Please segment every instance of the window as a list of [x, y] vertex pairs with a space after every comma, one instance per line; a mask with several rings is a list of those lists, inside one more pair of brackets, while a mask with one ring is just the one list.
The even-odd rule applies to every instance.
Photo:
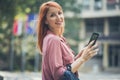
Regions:
[[103, 19], [89, 19], [85, 20], [85, 22], [86, 30], [87, 34], [94, 32], [96, 32], [103, 33], [104, 21]]
[[118, 5], [120, 10], [120, 0], [119, 0]]
[[83, 7], [82, 5], [83, 9], [84, 10], [89, 10], [90, 8], [90, 0], [83, 0]]
[[120, 67], [120, 61], [119, 63], [120, 59], [120, 53], [119, 55], [120, 51], [120, 45], [109, 45], [108, 49], [109, 47], [109, 54], [108, 52], [109, 56], [109, 66], [112, 67]]
[[94, 9], [97, 10], [101, 10], [102, 8], [102, 0], [95, 0]]
[[120, 35], [120, 17], [115, 17], [113, 18], [109, 18], [108, 20], [110, 28], [110, 35]]
[[107, 9], [110, 10], [114, 10], [116, 7], [116, 0], [107, 0]]

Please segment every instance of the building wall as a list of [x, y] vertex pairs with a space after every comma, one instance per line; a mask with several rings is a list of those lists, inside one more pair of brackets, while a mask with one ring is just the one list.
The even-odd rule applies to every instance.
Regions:
[[[81, 21], [81, 31], [80, 39], [84, 40], [82, 41], [84, 42], [80, 42], [79, 46], [79, 50], [88, 42], [89, 38], [89, 37], [92, 33], [93, 32], [97, 32], [100, 33], [100, 37], [101, 37], [98, 41], [98, 42], [102, 48], [100, 51], [99, 55], [96, 57], [101, 57], [98, 59], [101, 59], [99, 63], [95, 63], [98, 65], [102, 63], [101, 69], [107, 69], [112, 67], [113, 68], [120, 68], [120, 61], [119, 63], [120, 57], [120, 39], [120, 8], [120, 0], [82, 0], [81, 2], [83, 6], [82, 11], [79, 16], [82, 20]], [[92, 31], [92, 27], [94, 30]], [[90, 64], [92, 63], [87, 62]], [[92, 69], [94, 67], [93, 65]], [[91, 25], [91, 29], [90, 27]], [[115, 31], [116, 29], [116, 33]]]

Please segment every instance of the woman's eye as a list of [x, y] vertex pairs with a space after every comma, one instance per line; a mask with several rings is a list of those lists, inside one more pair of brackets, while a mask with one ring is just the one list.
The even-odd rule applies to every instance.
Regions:
[[58, 12], [59, 15], [63, 14], [61, 13], [63, 12]]
[[54, 17], [56, 15], [52, 14], [51, 13], [50, 17]]

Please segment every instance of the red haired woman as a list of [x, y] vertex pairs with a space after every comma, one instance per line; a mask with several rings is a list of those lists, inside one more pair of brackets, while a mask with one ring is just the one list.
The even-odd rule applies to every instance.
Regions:
[[[97, 45], [91, 46], [93, 42], [92, 42], [87, 46], [76, 56], [74, 56], [73, 52], [70, 48], [66, 43], [66, 41], [64, 37], [63, 36], [64, 29], [65, 23], [64, 18], [63, 11], [60, 5], [57, 3], [53, 1], [49, 1], [44, 3], [40, 6], [40, 10], [39, 14], [37, 30], [38, 38], [38, 48], [40, 49], [42, 56], [42, 80], [74, 80], [70, 77], [72, 76], [76, 78], [75, 80], [78, 80], [79, 80], [77, 75], [76, 74], [80, 66], [85, 62], [95, 55], [98, 50]], [[70, 78], [72, 79], [69, 79]]]

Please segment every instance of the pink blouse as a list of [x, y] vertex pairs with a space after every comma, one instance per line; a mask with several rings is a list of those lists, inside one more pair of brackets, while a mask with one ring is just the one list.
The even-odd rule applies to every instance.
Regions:
[[74, 56], [72, 51], [67, 45], [64, 38], [61, 38], [55, 35], [50, 31], [48, 31], [46, 36], [45, 37], [43, 41], [43, 46], [42, 61], [42, 80], [59, 80], [59, 79], [64, 73], [66, 69], [66, 65], [72, 63], [74, 60]]

